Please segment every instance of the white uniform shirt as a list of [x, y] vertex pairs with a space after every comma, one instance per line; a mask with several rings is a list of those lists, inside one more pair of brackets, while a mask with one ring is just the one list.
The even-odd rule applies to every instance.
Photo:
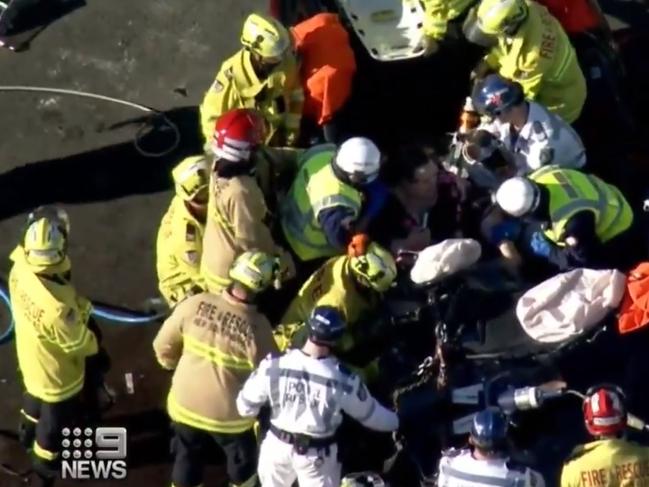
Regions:
[[478, 460], [474, 458], [470, 449], [450, 450], [440, 459], [439, 472], [437, 487], [545, 487], [544, 478], [537, 472], [525, 467], [512, 469], [508, 464], [509, 459], [505, 457], [486, 460]]
[[487, 130], [495, 135], [510, 152], [514, 153], [519, 175], [525, 175], [543, 166], [552, 164], [567, 168], [577, 169], [583, 167], [586, 162], [585, 148], [582, 141], [577, 133], [571, 126], [558, 116], [550, 112], [543, 106], [535, 102], [528, 101], [529, 109], [527, 122], [516, 137], [512, 132], [510, 124], [505, 124], [496, 120], [480, 128]]
[[312, 437], [331, 437], [342, 423], [342, 410], [369, 428], [381, 431], [392, 431], [398, 428], [398, 419], [396, 414], [380, 405], [370, 394], [360, 378], [346, 369], [333, 357], [318, 359], [308, 356], [300, 350], [294, 349], [279, 357], [266, 357], [248, 379], [237, 397], [237, 407], [240, 415], [244, 417], [256, 416], [263, 405], [269, 401], [272, 409], [271, 423], [276, 427], [291, 433], [308, 435]]

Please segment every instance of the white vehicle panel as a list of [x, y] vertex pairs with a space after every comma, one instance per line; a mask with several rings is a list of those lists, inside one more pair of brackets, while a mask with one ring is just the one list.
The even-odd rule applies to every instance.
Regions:
[[424, 53], [423, 39], [424, 35], [423, 30], [424, 10], [418, 0], [337, 0], [341, 9], [363, 44], [374, 59], [381, 61], [393, 61], [410, 59], [419, 57]]

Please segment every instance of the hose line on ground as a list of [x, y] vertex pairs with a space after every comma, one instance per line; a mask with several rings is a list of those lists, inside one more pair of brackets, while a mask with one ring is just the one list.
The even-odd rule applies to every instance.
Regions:
[[[111, 324], [127, 326], [136, 326], [150, 324], [165, 318], [169, 313], [165, 311], [161, 311], [150, 314], [145, 314], [117, 309], [107, 305], [94, 304], [91, 313], [93, 316], [106, 321]], [[0, 328], [0, 345], [7, 343], [13, 340], [15, 323], [13, 317], [6, 328]], [[11, 306], [10, 299], [5, 282], [0, 282], [0, 299], [7, 309], [11, 317]]]
[[170, 147], [158, 152], [153, 152], [143, 148], [140, 142], [144, 136], [145, 131], [149, 125], [148, 120], [143, 122], [137, 131], [133, 142], [136, 150], [142, 155], [146, 157], [162, 157], [172, 152], [179, 146], [181, 138], [180, 132], [177, 126], [163, 113], [155, 109], [137, 103], [122, 99], [93, 93], [76, 90], [46, 87], [28, 86], [0, 86], [0, 92], [31, 92], [73, 96], [105, 101], [122, 105], [150, 114], [152, 118], [158, 117], [173, 133], [174, 139]]

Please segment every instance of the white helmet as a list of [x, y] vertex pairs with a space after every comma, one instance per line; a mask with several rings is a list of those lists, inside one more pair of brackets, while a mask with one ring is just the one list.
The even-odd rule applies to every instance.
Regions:
[[375, 144], [370, 140], [364, 137], [354, 137], [347, 140], [339, 147], [333, 162], [338, 169], [353, 183], [360, 184], [366, 184], [375, 180], [378, 176], [381, 163], [381, 153]]
[[502, 210], [514, 217], [520, 217], [533, 211], [538, 207], [540, 194], [539, 190], [535, 183], [524, 177], [513, 177], [503, 182], [498, 189], [496, 193], [496, 201]]

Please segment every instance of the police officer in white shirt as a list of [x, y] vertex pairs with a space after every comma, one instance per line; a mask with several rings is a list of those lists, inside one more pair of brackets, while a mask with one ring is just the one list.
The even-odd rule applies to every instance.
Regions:
[[545, 487], [544, 478], [537, 472], [524, 466], [517, 465], [507, 457], [507, 437], [508, 423], [506, 418], [498, 408], [487, 408], [474, 416], [469, 443], [473, 447], [459, 450], [453, 449], [446, 451], [440, 461], [437, 487]]
[[259, 478], [263, 487], [290, 487], [296, 479], [301, 487], [340, 487], [341, 466], [337, 458], [336, 431], [341, 424], [343, 411], [370, 429], [387, 432], [397, 430], [399, 423], [397, 415], [379, 404], [370, 394], [358, 376], [347, 370], [331, 353], [332, 348], [347, 326], [338, 310], [328, 306], [321, 306], [314, 309], [308, 321], [309, 337], [303, 348], [291, 350], [281, 357], [266, 357], [249, 378], [237, 398], [237, 408], [242, 417], [256, 416], [263, 405], [269, 402], [272, 410], [270, 430], [261, 444], [258, 469]]
[[477, 83], [472, 94], [472, 102], [479, 113], [493, 119], [492, 123], [480, 126], [496, 136], [507, 149], [513, 153], [518, 169], [518, 175], [525, 175], [543, 166], [552, 164], [567, 168], [579, 169], [586, 164], [586, 155], [584, 146], [578, 134], [571, 126], [558, 116], [548, 111], [544, 106], [532, 101], [525, 100], [520, 84], [493, 73]]

